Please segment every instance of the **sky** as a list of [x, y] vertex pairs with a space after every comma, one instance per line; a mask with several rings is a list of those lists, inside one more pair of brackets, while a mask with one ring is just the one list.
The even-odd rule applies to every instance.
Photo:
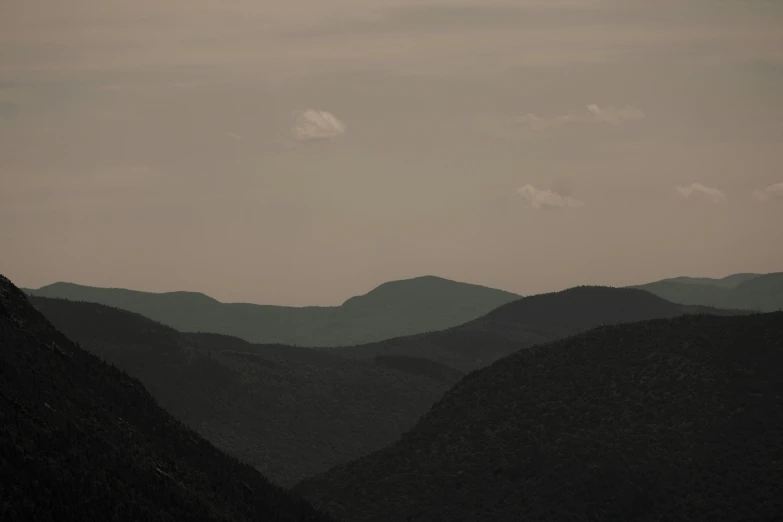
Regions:
[[57, 281], [151, 291], [192, 290], [223, 300], [300, 306], [338, 304], [383, 282], [429, 274], [533, 295], [581, 284], [631, 285], [681, 275], [721, 277], [736, 272], [783, 272], [783, 2], [768, 0], [294, 0], [267, 3], [249, 0], [2, 0], [0, 14], [0, 271], [20, 286], [35, 288]]

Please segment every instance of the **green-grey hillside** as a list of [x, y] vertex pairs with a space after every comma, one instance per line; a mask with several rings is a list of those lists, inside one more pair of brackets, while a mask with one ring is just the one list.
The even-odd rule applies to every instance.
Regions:
[[185, 334], [134, 313], [98, 304], [32, 296], [31, 301], [55, 326], [88, 350], [139, 379], [164, 408], [223, 450], [254, 466], [275, 482], [287, 485], [378, 449], [394, 441], [418, 419], [463, 373], [425, 360], [379, 361], [350, 359], [312, 349], [279, 345], [255, 345], [239, 339], [217, 334]]
[[30, 304], [24, 294], [4, 277], [0, 276], [0, 520], [17, 521], [109, 522], [114, 521], [245, 521], [326, 522], [329, 517], [317, 513], [308, 504], [267, 481], [253, 468], [228, 457], [162, 409], [137, 380], [80, 348], [59, 332]]
[[413, 430], [392, 446], [307, 481], [294, 488], [318, 506], [345, 521], [410, 522], [627, 521], [689, 522], [695, 520], [748, 521], [776, 521], [783, 512], [783, 452], [783, 313], [729, 317], [697, 315], [598, 328], [558, 342], [518, 352], [465, 377], [440, 400]]
[[519, 298], [516, 294], [472, 284], [461, 283], [433, 276], [425, 276], [406, 280], [385, 283], [366, 294], [350, 298], [342, 306], [326, 307], [290, 307], [241, 303], [222, 303], [203, 294], [190, 292], [151, 293], [124, 289], [91, 287], [67, 283], [58, 283], [24, 291], [31, 295], [97, 303], [138, 313], [183, 332], [208, 332], [235, 336], [251, 342], [308, 346], [335, 346], [367, 343], [395, 337], [448, 328], [478, 317], [503, 304]]
[[783, 310], [783, 272], [766, 274], [737, 274], [721, 279], [697, 278], [674, 278], [633, 287], [649, 291], [669, 301], [685, 304], [713, 306], [720, 308], [753, 310], [763, 312]]

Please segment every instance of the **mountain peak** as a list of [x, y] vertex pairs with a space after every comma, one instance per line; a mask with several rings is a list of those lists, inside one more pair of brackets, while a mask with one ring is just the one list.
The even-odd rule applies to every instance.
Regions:
[[580, 329], [606, 323], [627, 322], [658, 317], [673, 317], [682, 313], [681, 307], [647, 291], [631, 288], [618, 288], [603, 286], [576, 286], [562, 291], [532, 296], [515, 301], [502, 306], [484, 316], [484, 320], [516, 323], [523, 322], [541, 327], [565, 323]]
[[521, 297], [513, 293], [484, 286], [456, 281], [433, 275], [424, 275], [406, 279], [395, 280], [382, 283], [365, 294], [352, 297], [345, 301], [342, 306], [355, 306], [360, 304], [365, 307], [369, 302], [378, 300], [403, 301], [407, 304], [414, 305], [418, 303], [428, 302], [430, 307], [434, 302], [447, 302], [457, 297], [468, 298], [485, 299], [490, 296], [509, 300]]

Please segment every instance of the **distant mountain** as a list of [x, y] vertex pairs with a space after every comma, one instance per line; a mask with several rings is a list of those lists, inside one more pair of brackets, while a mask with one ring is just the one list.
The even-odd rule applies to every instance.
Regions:
[[480, 318], [446, 330], [387, 340], [367, 345], [324, 349], [329, 352], [361, 358], [393, 355], [422, 357], [467, 372], [486, 366], [498, 359], [521, 348], [562, 338], [601, 325], [671, 317], [694, 313], [735, 314], [739, 312], [676, 304], [639, 289], [584, 286], [558, 292], [527, 297], [503, 305]]
[[0, 276], [0, 520], [17, 521], [110, 521], [133, 520], [162, 521], [326, 521], [330, 519], [262, 477], [255, 469], [227, 456], [161, 409], [139, 382], [73, 344], [31, 306], [23, 293], [4, 277]]
[[725, 288], [734, 288], [742, 283], [763, 275], [764, 274], [748, 273], [739, 273], [720, 278], [689, 277], [685, 276], [666, 279], [659, 282], [687, 284], [708, 285]]
[[735, 317], [691, 316], [598, 328], [558, 342], [518, 352], [464, 378], [446, 394], [416, 426], [392, 446], [299, 484], [294, 490], [343, 521], [507, 522], [556, 520], [581, 521], [774, 521], [783, 514], [783, 453], [783, 313]]
[[661, 297], [674, 302], [693, 305], [705, 305], [726, 308], [744, 309], [765, 312], [783, 310], [783, 272], [767, 274], [737, 274], [721, 279], [697, 278], [674, 278], [633, 287], [649, 291]]
[[291, 307], [237, 303], [222, 303], [201, 293], [184, 292], [152, 293], [122, 289], [89, 287], [68, 283], [58, 283], [25, 291], [31, 295], [97, 303], [135, 312], [184, 332], [208, 332], [236, 336], [251, 342], [308, 346], [335, 346], [361, 344], [401, 336], [448, 328], [476, 318], [503, 304], [519, 298], [516, 294], [481, 286], [457, 282], [432, 276], [385, 283], [364, 295], [350, 298], [342, 306], [326, 307]]
[[32, 296], [31, 302], [58, 328], [88, 350], [139, 379], [164, 408], [224, 451], [251, 464], [277, 483], [287, 485], [378, 449], [392, 442], [413, 425], [448, 388], [462, 377], [462, 372], [419, 358], [379, 358], [375, 360], [354, 360], [312, 349], [280, 345], [255, 345], [239, 339], [218, 334], [185, 334], [134, 313], [98, 304]]

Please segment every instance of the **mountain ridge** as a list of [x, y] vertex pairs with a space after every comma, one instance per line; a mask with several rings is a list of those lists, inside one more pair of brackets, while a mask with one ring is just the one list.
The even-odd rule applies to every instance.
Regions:
[[724, 308], [747, 309], [762, 312], [771, 312], [783, 309], [783, 271], [765, 274], [735, 274], [719, 280], [712, 280], [705, 278], [678, 278], [662, 280], [632, 287], [651, 292], [670, 301], [692, 305], [704, 305]]
[[741, 283], [766, 274], [756, 273], [736, 273], [720, 278], [697, 277], [691, 276], [682, 276], [664, 279], [656, 282], [667, 282], [683, 284], [693, 284], [710, 285], [728, 288], [733, 288]]
[[552, 341], [604, 324], [611, 324], [700, 313], [727, 314], [741, 314], [746, 312], [735, 310], [723, 310], [700, 306], [673, 303], [642, 289], [583, 285], [556, 292], [529, 296], [504, 304], [481, 317], [445, 330], [390, 339], [364, 345], [320, 348], [325, 351], [359, 358], [383, 355], [410, 356], [424, 357], [462, 371], [469, 372], [485, 366], [521, 348]]
[[72, 283], [57, 283], [25, 291], [30, 295], [99, 303], [135, 312], [184, 332], [209, 332], [236, 336], [252, 342], [275, 343], [304, 346], [333, 346], [357, 344], [450, 327], [480, 316], [495, 307], [520, 297], [515, 294], [478, 285], [457, 282], [434, 276], [423, 276], [418, 278], [387, 282], [362, 295], [349, 298], [342, 305], [329, 307], [321, 306], [290, 307], [244, 303], [223, 303], [199, 292], [177, 292], [155, 293], [123, 289], [89, 287]]

